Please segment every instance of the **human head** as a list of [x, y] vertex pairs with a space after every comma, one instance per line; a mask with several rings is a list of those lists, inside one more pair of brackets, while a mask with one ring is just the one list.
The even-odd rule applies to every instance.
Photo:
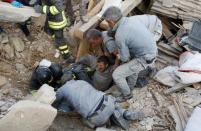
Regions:
[[104, 19], [107, 21], [111, 29], [112, 28], [113, 28], [117, 22], [121, 19], [123, 15], [121, 11], [118, 7], [112, 6], [113, 7], [109, 7], [104, 13], [102, 17]]
[[42, 84], [48, 84], [52, 82], [53, 80], [53, 75], [51, 71], [49, 71], [51, 70], [46, 67], [40, 66], [38, 68], [37, 66], [36, 72], [36, 76], [38, 77], [36, 77], [39, 83]]
[[89, 43], [92, 48], [94, 48], [102, 44], [103, 40], [102, 38], [102, 34], [99, 30], [95, 29], [91, 29], [87, 31], [84, 37], [85, 37], [86, 41]]
[[108, 57], [106, 56], [100, 56], [97, 61], [96, 66], [98, 71], [103, 72], [107, 69], [110, 63]]

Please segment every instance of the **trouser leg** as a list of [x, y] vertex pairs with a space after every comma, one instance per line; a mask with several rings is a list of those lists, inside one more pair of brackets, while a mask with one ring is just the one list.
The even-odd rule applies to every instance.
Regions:
[[130, 89], [133, 90], [135, 86], [137, 81], [136, 77], [139, 77], [137, 76], [139, 75], [135, 76], [137, 75], [135, 74], [132, 75], [127, 77], [127, 82]]
[[53, 31], [50, 27], [49, 29], [48, 22], [48, 20], [46, 19], [44, 27], [44, 32], [45, 32], [49, 35], [53, 37], [54, 35], [54, 29]]
[[88, 121], [89, 123], [90, 121], [90, 125], [95, 125], [95, 127], [98, 127], [103, 125], [107, 123], [108, 122], [110, 117], [113, 113], [115, 109], [115, 105], [114, 103], [115, 101], [113, 97], [111, 96], [103, 96], [105, 97], [104, 100], [103, 104], [100, 109], [87, 119]]
[[117, 67], [115, 71], [113, 73], [113, 79], [119, 89], [123, 95], [123, 96], [127, 96], [131, 94], [130, 88], [126, 80], [126, 78], [130, 77], [131, 79], [131, 75], [134, 82], [132, 83], [136, 83], [138, 75], [140, 71], [145, 69], [145, 68], [138, 59], [134, 59], [129, 62], [119, 66], [120, 67]]
[[54, 32], [55, 36], [55, 41], [56, 45], [58, 48], [64, 59], [68, 59], [70, 56], [69, 48], [67, 44], [67, 41], [64, 37], [63, 33], [63, 29], [59, 30], [55, 30]]

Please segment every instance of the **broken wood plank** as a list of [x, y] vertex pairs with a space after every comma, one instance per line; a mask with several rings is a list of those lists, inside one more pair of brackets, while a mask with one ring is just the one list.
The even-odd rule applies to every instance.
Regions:
[[19, 8], [15, 7], [8, 3], [2, 2], [0, 2], [0, 21], [9, 22], [17, 22], [15, 23], [23, 22], [27, 20], [31, 17], [39, 17], [41, 14], [40, 13], [36, 13], [34, 9], [32, 7], [24, 6], [21, 8]]
[[184, 130], [182, 126], [180, 118], [175, 108], [176, 107], [172, 105], [168, 107], [169, 112], [172, 117], [174, 120], [176, 124], [176, 131], [183, 131]]
[[163, 34], [167, 40], [172, 39], [173, 35], [174, 36], [171, 32], [166, 24], [162, 22], [162, 25], [163, 29], [162, 30]]
[[173, 87], [170, 88], [164, 91], [164, 94], [168, 95], [169, 94], [173, 93], [182, 89], [183, 89], [188, 86], [192, 84], [186, 84], [186, 85], [179, 83]]
[[173, 98], [173, 102], [178, 115], [181, 121], [182, 128], [185, 129], [185, 128], [187, 121], [185, 119], [181, 110], [181, 106], [180, 108], [181, 104], [180, 106], [175, 98]]
[[157, 45], [164, 49], [169, 51], [177, 55], [179, 55], [183, 52], [180, 52], [174, 48], [169, 45], [162, 42], [161, 42]]
[[158, 45], [158, 49], [168, 55], [174, 57], [178, 59], [179, 57], [179, 56], [173, 53], [172, 52], [165, 49], [159, 46]]
[[[77, 38], [82, 39], [83, 39], [83, 36], [84, 32], [85, 32], [91, 28], [92, 28], [98, 25], [100, 23], [99, 19], [100, 21], [100, 17], [96, 15], [97, 16], [94, 16], [89, 20], [90, 21], [84, 24], [80, 27], [75, 35]], [[122, 4], [121, 9], [124, 16], [125, 16], [139, 4], [140, 4], [142, 0], [134, 0], [136, 1], [132, 0], [125, 0], [127, 1], [123, 1]]]

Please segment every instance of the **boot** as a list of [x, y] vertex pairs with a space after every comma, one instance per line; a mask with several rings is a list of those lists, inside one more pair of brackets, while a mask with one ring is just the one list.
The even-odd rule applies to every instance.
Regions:
[[111, 121], [115, 123], [113, 124], [115, 124], [125, 130], [128, 130], [129, 125], [128, 124], [128, 123], [124, 118], [121, 113], [117, 110], [115, 110], [111, 117]]
[[136, 112], [128, 111], [129, 110], [125, 111], [123, 115], [126, 120], [142, 120], [145, 116], [143, 112]]
[[134, 96], [132, 94], [128, 94], [130, 95], [124, 96], [122, 95], [116, 98], [116, 102], [120, 103], [123, 102], [124, 102], [132, 98]]
[[68, 54], [62, 54], [64, 61], [64, 63], [74, 63], [75, 61], [75, 59], [72, 55]]

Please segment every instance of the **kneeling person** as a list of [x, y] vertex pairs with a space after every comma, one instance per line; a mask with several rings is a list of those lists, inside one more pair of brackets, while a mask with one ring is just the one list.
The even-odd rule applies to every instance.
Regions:
[[58, 64], [50, 62], [49, 60], [43, 59], [36, 68], [33, 73], [31, 78], [30, 83], [31, 90], [38, 90], [43, 84], [47, 84], [55, 88], [55, 90], [59, 87], [61, 86], [60, 81], [61, 78], [63, 74], [62, 69], [62, 67]]
[[53, 104], [53, 106], [57, 108], [62, 102], [66, 102], [69, 103], [72, 108], [79, 113], [80, 113], [85, 120], [86, 124], [92, 128], [98, 127], [103, 125], [107, 123], [111, 117], [114, 123], [120, 126], [124, 129], [128, 129], [127, 120], [133, 120], [140, 119], [144, 117], [144, 114], [141, 112], [132, 112], [115, 106], [115, 100], [112, 96], [108, 96], [103, 92], [99, 91], [94, 88], [88, 83], [84, 81], [80, 80], [70, 80], [60, 88], [57, 90], [56, 95], [56, 99]]

